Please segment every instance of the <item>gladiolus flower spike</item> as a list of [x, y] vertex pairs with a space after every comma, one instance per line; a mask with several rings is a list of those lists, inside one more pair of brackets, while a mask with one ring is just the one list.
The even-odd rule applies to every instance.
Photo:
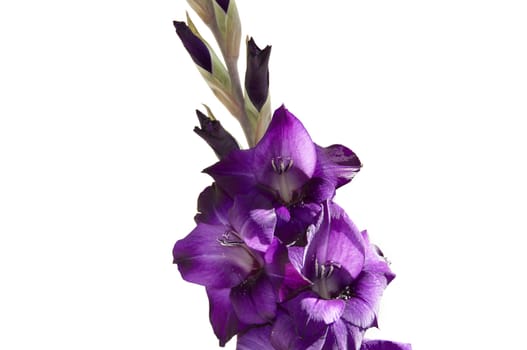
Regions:
[[184, 280], [203, 286], [208, 296], [212, 329], [222, 347], [235, 336], [237, 350], [316, 350], [335, 349], [368, 350], [411, 350], [411, 344], [364, 338], [368, 328], [377, 327], [380, 300], [385, 289], [395, 277], [387, 260], [376, 245], [372, 244], [368, 232], [360, 230], [334, 198], [337, 190], [351, 181], [363, 166], [355, 152], [343, 145], [335, 144], [326, 147], [316, 144], [300, 120], [283, 105], [270, 113], [269, 60], [271, 47], [259, 48], [251, 37], [247, 42], [247, 68], [243, 95], [237, 70], [234, 65], [232, 49], [239, 35], [238, 14], [234, 0], [190, 0], [190, 5], [211, 29], [224, 55], [225, 67], [203, 40], [192, 23], [174, 22], [178, 36], [216, 96], [239, 121], [246, 135], [249, 148], [240, 148], [239, 144], [207, 107], [207, 114], [197, 111], [199, 125], [193, 130], [213, 149], [219, 160], [203, 170], [214, 182], [199, 195], [194, 229], [173, 246], [173, 260]]

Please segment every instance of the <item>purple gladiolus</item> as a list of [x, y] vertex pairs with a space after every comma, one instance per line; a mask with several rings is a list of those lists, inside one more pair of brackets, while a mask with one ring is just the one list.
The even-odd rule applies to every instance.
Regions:
[[[282, 304], [282, 312], [279, 312], [270, 338], [276, 349], [360, 349], [363, 334], [366, 329], [376, 325], [378, 303], [384, 289], [394, 276], [384, 259], [376, 253], [374, 246], [370, 245], [365, 232], [361, 234], [342, 209], [333, 203], [326, 203], [321, 213], [322, 217], [316, 229], [308, 238], [308, 243], [303, 252], [303, 258], [299, 266], [303, 275], [311, 281], [310, 288], [301, 292], [290, 300]], [[291, 255], [298, 255], [298, 250]]]
[[204, 170], [216, 181], [199, 195], [195, 229], [175, 244], [173, 251], [174, 261], [185, 280], [205, 286], [209, 300], [211, 324], [221, 346], [238, 334], [237, 349], [301, 350], [305, 349], [410, 350], [409, 345], [384, 341], [362, 341], [367, 328], [377, 326], [377, 311], [382, 292], [395, 276], [378, 248], [370, 243], [366, 231], [360, 232], [341, 207], [332, 201], [337, 189], [350, 181], [360, 169], [361, 163], [352, 151], [340, 144], [324, 148], [315, 144], [301, 122], [283, 106], [276, 111], [265, 135], [254, 148], [241, 151], [228, 133], [199, 114], [201, 126], [200, 133], [216, 152], [221, 161]]
[[215, 179], [216, 183], [232, 197], [255, 190], [268, 197], [277, 211], [278, 219], [276, 236], [287, 244], [296, 243], [304, 245], [306, 230], [320, 210], [322, 201], [333, 199], [336, 189], [351, 180], [360, 169], [361, 164], [357, 156], [349, 149], [341, 145], [335, 145], [325, 148], [316, 145], [300, 121], [283, 106], [276, 110], [264, 136], [253, 149], [234, 151], [219, 162], [204, 170]]

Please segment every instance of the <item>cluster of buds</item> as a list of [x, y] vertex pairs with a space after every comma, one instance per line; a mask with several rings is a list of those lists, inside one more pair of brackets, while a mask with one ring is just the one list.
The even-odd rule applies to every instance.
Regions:
[[250, 147], [242, 150], [234, 137], [224, 129], [207, 106], [207, 114], [197, 111], [200, 126], [193, 130], [208, 143], [220, 160], [203, 171], [215, 181], [200, 194], [195, 218], [196, 226], [187, 236], [177, 241], [173, 249], [174, 262], [185, 280], [205, 287], [209, 300], [211, 325], [221, 347], [237, 335], [237, 350], [312, 350], [335, 349], [364, 350], [411, 350], [410, 344], [364, 338], [365, 332], [378, 324], [377, 317], [380, 300], [384, 290], [395, 276], [379, 248], [371, 243], [367, 231], [360, 231], [345, 212], [334, 200], [337, 189], [350, 182], [363, 166], [353, 150], [339, 144], [323, 147], [313, 142], [301, 121], [282, 105], [271, 115], [269, 92], [269, 46], [261, 50], [252, 39], [247, 40], [247, 68], [243, 93], [236, 67], [237, 63], [241, 29], [237, 9], [233, 0], [188, 0], [191, 6], [213, 33], [221, 50], [223, 61], [215, 54], [188, 17], [187, 23], [174, 22], [178, 34], [199, 70], [217, 97], [241, 123]]
[[[269, 75], [268, 66], [271, 49], [270, 45], [261, 50], [252, 38], [246, 40], [247, 52], [247, 66], [243, 92], [238, 71], [238, 64], [241, 36], [241, 25], [235, 1], [197, 0], [188, 0], [189, 3], [213, 34], [220, 49], [223, 60], [216, 54], [214, 50], [201, 35], [187, 14], [187, 22], [173, 21], [176, 31], [199, 71], [215, 95], [227, 109], [240, 123], [244, 131], [249, 146], [254, 146], [263, 135], [271, 119], [271, 113], [269, 91]], [[207, 118], [215, 120], [210, 112]]]

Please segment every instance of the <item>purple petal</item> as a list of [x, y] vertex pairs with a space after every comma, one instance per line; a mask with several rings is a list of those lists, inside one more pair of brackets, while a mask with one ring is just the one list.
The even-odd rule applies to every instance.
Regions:
[[280, 243], [278, 239], [275, 239], [265, 254], [265, 269], [266, 273], [278, 294], [278, 302], [281, 302], [289, 298], [289, 296], [301, 289], [310, 285], [311, 283], [302, 276], [299, 269], [298, 269], [289, 261], [289, 254], [290, 250]]
[[195, 219], [196, 223], [204, 223], [214, 225], [229, 225], [228, 216], [228, 212], [234, 202], [220, 189], [214, 183], [212, 185], [208, 187], [199, 195], [198, 202], [198, 214], [196, 214]]
[[387, 261], [378, 247], [370, 243], [368, 235], [365, 229], [362, 233], [363, 238], [365, 242], [366, 249], [366, 253], [364, 267], [363, 269], [370, 272], [382, 274], [384, 275], [388, 284], [395, 278], [395, 274], [391, 270]]
[[341, 145], [334, 145], [324, 148], [317, 145], [316, 149], [317, 153], [317, 168], [314, 177], [321, 177], [331, 182], [337, 188], [351, 181], [354, 176], [358, 173], [362, 165], [355, 153], [346, 147]]
[[274, 231], [277, 219], [274, 209], [272, 209], [270, 203], [266, 201], [264, 197], [251, 195], [245, 196], [237, 196], [229, 213], [229, 220], [235, 230], [246, 244], [253, 249], [261, 252], [265, 252], [272, 241], [274, 236]]
[[219, 186], [228, 194], [233, 198], [237, 195], [242, 194], [246, 194], [258, 186], [253, 165], [254, 154], [252, 149], [248, 150], [232, 151], [223, 159], [215, 164], [207, 168], [203, 171], [213, 177]]
[[271, 334], [271, 341], [276, 350], [319, 350], [324, 344], [328, 330], [328, 327], [322, 322], [306, 322], [290, 315], [286, 312], [280, 311], [277, 315]]
[[358, 350], [362, 342], [363, 332], [358, 328], [348, 324], [342, 321], [338, 321], [329, 326], [329, 330], [326, 339], [326, 341], [322, 349], [323, 350], [343, 349], [350, 350]]
[[322, 321], [326, 324], [330, 324], [339, 320], [344, 311], [347, 303], [343, 300], [337, 299], [330, 299], [328, 300], [322, 299], [315, 295], [303, 298], [300, 302], [301, 308], [308, 314], [310, 319], [317, 321]]
[[363, 271], [351, 287], [351, 297], [347, 300], [345, 311], [342, 316], [345, 320], [354, 325], [365, 329], [371, 327], [375, 321], [380, 299], [386, 286], [386, 279], [381, 275]]
[[289, 216], [288, 220], [284, 220], [286, 216], [282, 214], [278, 219], [275, 235], [284, 243], [288, 245], [292, 244], [296, 245], [305, 246], [307, 242], [306, 234], [309, 227], [315, 223], [322, 208], [321, 205], [313, 203], [301, 203], [303, 202], [292, 205], [288, 210]]
[[253, 328], [246, 332], [238, 336], [236, 350], [276, 350], [271, 343], [271, 334], [272, 326], [270, 325], [265, 326]]
[[276, 191], [282, 200], [287, 203], [291, 202], [297, 190], [309, 180], [315, 171], [316, 161], [316, 153], [315, 146], [306, 130], [300, 121], [282, 105], [275, 112], [267, 130], [263, 137], [254, 149], [254, 161], [258, 182]]
[[229, 288], [239, 284], [254, 270], [255, 261], [253, 257], [242, 244], [240, 244], [229, 237], [230, 233], [226, 231], [225, 226], [202, 224], [200, 223], [188, 236], [181, 240], [177, 241], [173, 249], [174, 263], [178, 264], [178, 268], [183, 278], [187, 281], [214, 288]]
[[[362, 269], [364, 261], [364, 243], [359, 231], [347, 216], [342, 208], [333, 203], [326, 203], [324, 207], [323, 219], [319, 229], [315, 234], [307, 247], [306, 258], [304, 269], [304, 275], [314, 282], [320, 274], [322, 268], [326, 267], [326, 271], [331, 266], [343, 270], [347, 273], [342, 276], [348, 275], [353, 279], [359, 274]], [[351, 280], [349, 281], [340, 281], [346, 286]]]
[[234, 309], [239, 319], [246, 324], [254, 325], [267, 323], [275, 317], [277, 306], [277, 296], [269, 279], [265, 274], [261, 274], [254, 280], [249, 279], [242, 284], [236, 287], [231, 290], [230, 298]]
[[209, 316], [215, 334], [218, 338], [222, 347], [235, 335], [247, 327], [241, 323], [240, 323], [235, 313], [229, 298], [230, 292], [230, 288], [224, 289], [215, 289], [207, 288], [207, 293], [209, 300], [209, 305], [210, 309]]
[[364, 340], [360, 349], [361, 350], [412, 350], [411, 344], [405, 343], [401, 343], [384, 340]]

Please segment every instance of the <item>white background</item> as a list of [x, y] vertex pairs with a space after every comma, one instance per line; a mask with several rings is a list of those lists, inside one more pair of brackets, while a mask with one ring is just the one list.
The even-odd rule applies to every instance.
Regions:
[[[181, 0], [16, 1], [0, 3], [0, 349], [214, 349], [218, 344], [208, 323], [208, 306], [203, 288], [183, 282], [171, 259], [172, 245], [192, 229], [197, 195], [212, 180], [199, 171], [215, 161], [214, 155], [192, 131], [197, 122], [193, 111], [203, 103], [210, 104], [227, 127], [241, 140], [241, 130], [214, 99], [178, 40], [170, 21], [184, 18], [186, 3]], [[273, 108], [283, 103], [300, 118], [318, 144], [343, 143], [357, 152], [365, 166], [352, 184], [341, 190], [336, 198], [361, 228], [367, 228], [373, 240], [383, 248], [398, 276], [385, 292], [379, 322], [382, 330], [369, 336], [412, 342], [415, 350], [474, 349], [518, 349], [524, 347], [525, 297], [526, 176], [527, 58], [527, 9], [523, 1], [271, 1], [239, 0], [245, 34], [252, 34], [259, 45], [272, 44], [271, 89]]]

